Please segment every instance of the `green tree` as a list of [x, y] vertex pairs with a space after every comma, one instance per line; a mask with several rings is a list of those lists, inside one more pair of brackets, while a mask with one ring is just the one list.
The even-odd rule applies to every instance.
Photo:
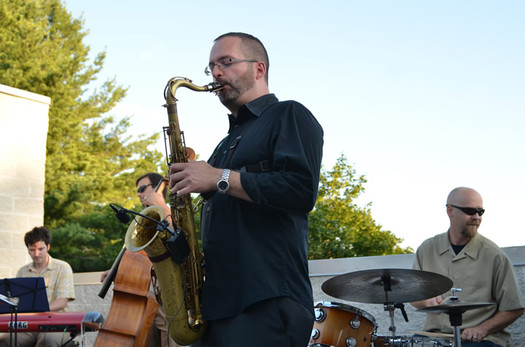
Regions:
[[309, 215], [309, 259], [319, 259], [366, 256], [408, 253], [414, 252], [411, 248], [402, 248], [398, 245], [402, 240], [389, 231], [381, 230], [381, 226], [376, 224], [370, 212], [370, 203], [363, 207], [359, 207], [354, 201], [364, 190], [365, 176], [357, 177], [355, 171], [347, 162], [345, 156], [341, 155], [337, 160], [331, 171], [322, 170], [318, 196], [314, 210]]
[[[52, 101], [49, 112], [49, 123], [46, 158], [44, 205], [44, 224], [53, 231], [54, 243], [60, 244], [60, 238], [67, 237], [86, 244], [93, 243], [99, 253], [104, 253], [103, 245], [121, 236], [121, 230], [110, 230], [109, 234], [101, 231], [114, 225], [106, 220], [102, 227], [91, 224], [103, 215], [114, 220], [113, 214], [104, 212], [109, 202], [116, 202], [130, 208], [136, 205], [130, 196], [137, 176], [148, 171], [159, 171], [163, 155], [157, 151], [150, 151], [148, 147], [156, 142], [158, 135], [132, 137], [125, 135], [130, 125], [128, 117], [117, 121], [109, 112], [126, 95], [126, 88], [119, 86], [114, 78], [94, 86], [105, 59], [105, 52], [99, 52], [90, 62], [89, 47], [82, 42], [87, 33], [83, 28], [83, 20], [73, 18], [59, 0], [1, 0], [0, 5], [0, 83], [50, 97]], [[69, 254], [76, 250], [72, 245]]]
[[124, 245], [124, 237], [128, 226], [123, 224], [116, 219], [114, 213], [110, 208], [106, 208], [102, 206], [97, 206], [95, 210], [81, 216], [77, 219], [72, 220], [63, 226], [53, 230], [53, 238], [51, 250], [53, 255], [57, 254], [57, 258], [66, 259], [75, 272], [102, 271], [108, 269], [112, 264], [121, 249]]

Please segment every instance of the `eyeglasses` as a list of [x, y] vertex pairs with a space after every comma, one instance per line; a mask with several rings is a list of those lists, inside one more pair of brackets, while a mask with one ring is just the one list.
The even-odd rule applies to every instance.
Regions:
[[143, 193], [148, 186], [153, 186], [153, 184], [145, 184], [147, 185], [143, 185], [139, 187], [138, 186], [137, 192], [139, 193]]
[[479, 209], [467, 207], [461, 207], [453, 205], [448, 205], [450, 206], [460, 210], [466, 214], [471, 216], [477, 214], [480, 216], [482, 216], [485, 212], [485, 210], [483, 209]]
[[216, 66], [219, 70], [223, 70], [230, 67], [232, 64], [240, 62], [253, 62], [255, 63], [259, 61], [255, 60], [245, 59], [227, 58], [218, 63], [211, 63], [207, 66], [206, 66], [204, 70], [205, 74], [209, 76], [213, 74], [213, 70]]

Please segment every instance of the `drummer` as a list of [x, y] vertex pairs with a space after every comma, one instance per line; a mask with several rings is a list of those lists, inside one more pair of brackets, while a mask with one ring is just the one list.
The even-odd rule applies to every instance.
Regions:
[[[470, 188], [460, 187], [450, 191], [446, 205], [446, 211], [450, 221], [450, 226], [448, 231], [428, 239], [417, 249], [414, 269], [434, 272], [447, 276], [453, 280], [453, 288], [460, 288], [462, 292], [456, 294], [463, 303], [496, 303], [481, 309], [475, 309], [464, 312], [462, 316], [461, 337], [464, 346], [472, 347], [477, 346], [509, 346], [510, 334], [504, 329], [521, 316], [525, 307], [511, 262], [502, 250], [494, 243], [477, 232], [484, 212], [482, 198], [478, 192]], [[448, 314], [427, 313], [424, 330], [434, 332], [453, 333]], [[446, 300], [441, 295], [427, 300], [410, 303], [418, 309], [445, 304]]]

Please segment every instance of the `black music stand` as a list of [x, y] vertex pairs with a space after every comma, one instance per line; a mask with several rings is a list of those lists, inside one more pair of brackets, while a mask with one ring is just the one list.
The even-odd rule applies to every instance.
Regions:
[[[10, 340], [10, 345], [17, 346], [17, 332], [18, 328], [17, 315], [18, 312], [42, 312], [49, 311], [49, 304], [47, 296], [44, 278], [40, 277], [23, 277], [21, 278], [13, 278], [0, 280], [0, 294], [8, 299], [0, 303], [0, 313], [11, 313], [11, 318], [9, 330]], [[13, 343], [14, 336], [14, 345]]]
[[[18, 298], [18, 303], [16, 311], [21, 313], [26, 312], [45, 312], [50, 310], [45, 285], [44, 278], [40, 277], [23, 277], [19, 278], [13, 278], [0, 280], [0, 294], [1, 294], [9, 298]], [[11, 306], [0, 301], [0, 313], [12, 313]]]

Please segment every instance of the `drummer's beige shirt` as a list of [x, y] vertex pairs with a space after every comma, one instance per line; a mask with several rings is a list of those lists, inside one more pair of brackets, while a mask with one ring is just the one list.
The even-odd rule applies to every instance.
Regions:
[[[478, 233], [465, 246], [457, 256], [449, 243], [448, 232], [426, 240], [417, 250], [413, 269], [435, 272], [449, 277], [453, 282], [452, 288], [462, 288], [461, 292], [456, 293], [460, 300], [466, 304], [483, 303], [496, 303], [494, 305], [463, 312], [461, 329], [477, 326], [489, 318], [497, 311], [510, 311], [525, 307], [511, 262], [504, 252], [494, 243]], [[424, 331], [436, 331], [444, 333], [454, 333], [447, 313], [427, 313]], [[510, 335], [507, 331], [503, 330], [490, 335], [486, 339], [502, 346], [508, 346]], [[452, 295], [450, 290], [442, 295], [444, 298]]]

